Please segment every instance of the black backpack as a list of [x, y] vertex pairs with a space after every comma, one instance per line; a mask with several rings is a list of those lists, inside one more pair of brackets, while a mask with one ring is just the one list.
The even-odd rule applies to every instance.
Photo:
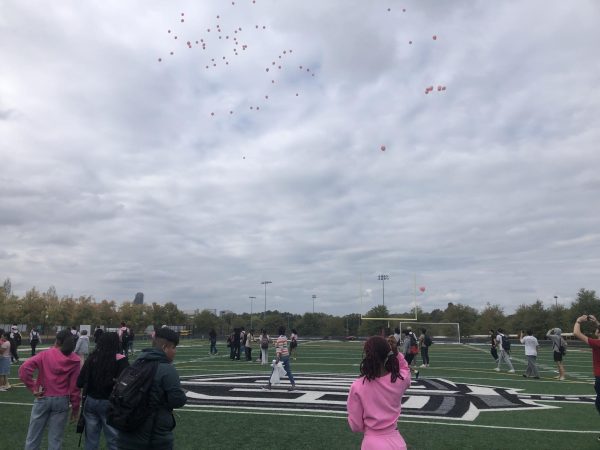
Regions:
[[424, 343], [426, 347], [433, 345], [433, 342], [430, 336], [426, 334], [425, 333], [424, 339]]
[[120, 431], [130, 432], [138, 429], [153, 412], [149, 405], [149, 392], [154, 380], [155, 375], [158, 367], [159, 361], [149, 361], [142, 359], [138, 359], [130, 366], [124, 369], [117, 380], [109, 399], [110, 404], [107, 415], [107, 423]]
[[503, 349], [508, 352], [510, 351], [511, 347], [510, 341], [509, 340], [506, 336], [502, 334], [501, 337], [501, 343], [502, 349]]

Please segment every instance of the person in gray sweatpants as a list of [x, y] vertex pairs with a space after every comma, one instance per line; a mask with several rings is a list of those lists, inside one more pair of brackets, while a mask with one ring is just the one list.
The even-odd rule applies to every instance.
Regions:
[[504, 335], [504, 330], [499, 327], [498, 332], [496, 337], [496, 341], [498, 350], [498, 364], [494, 371], [500, 371], [500, 365], [504, 362], [509, 368], [508, 373], [514, 373], [515, 371], [510, 358], [509, 350], [505, 349], [502, 343]]
[[524, 345], [524, 349], [528, 364], [526, 370], [522, 377], [532, 377], [536, 379], [540, 378], [536, 362], [537, 356], [537, 349], [539, 345], [537, 338], [533, 336], [532, 330], [527, 330], [525, 337], [522, 330], [520, 334], [520, 342]]

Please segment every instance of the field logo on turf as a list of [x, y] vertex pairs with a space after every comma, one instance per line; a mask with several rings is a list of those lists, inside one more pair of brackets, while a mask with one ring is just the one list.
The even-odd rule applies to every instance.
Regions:
[[[195, 376], [182, 378], [182, 386], [188, 390], [188, 407], [246, 408], [267, 410], [345, 413], [348, 391], [355, 377], [330, 374], [295, 374], [297, 390], [287, 392], [288, 382], [264, 391], [268, 377], [264, 375], [244, 374], [224, 374]], [[562, 397], [521, 395], [518, 390], [498, 387], [456, 383], [444, 379], [434, 378], [414, 380], [402, 400], [403, 416], [427, 418], [439, 418], [472, 421], [482, 412], [491, 411], [526, 410], [550, 409], [556, 407], [537, 403], [535, 400], [567, 401], [594, 401], [588, 397], [574, 399]]]

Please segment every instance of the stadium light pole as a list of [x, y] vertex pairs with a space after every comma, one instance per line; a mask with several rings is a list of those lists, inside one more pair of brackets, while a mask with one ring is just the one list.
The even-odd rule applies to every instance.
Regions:
[[317, 297], [314, 293], [312, 296], [313, 306], [313, 315], [315, 312], [315, 301]]
[[554, 297], [555, 301], [555, 306], [557, 310], [558, 307], [558, 302], [557, 304], [558, 296], [555, 295]]
[[262, 281], [261, 284], [263, 284], [265, 289], [264, 300], [264, 306], [263, 321], [266, 317], [266, 308], [267, 290], [267, 285], [273, 283], [270, 281]]
[[389, 280], [389, 275], [385, 274], [382, 274], [378, 275], [378, 280], [382, 281], [382, 296], [383, 306], [385, 306], [385, 281], [388, 280]]
[[252, 324], [253, 306], [253, 300], [257, 298], [254, 296], [249, 296], [249, 298], [251, 302], [250, 322], [250, 329], [252, 329]]

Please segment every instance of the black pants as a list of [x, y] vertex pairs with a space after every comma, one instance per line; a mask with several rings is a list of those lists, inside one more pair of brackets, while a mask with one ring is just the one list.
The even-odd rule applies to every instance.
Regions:
[[11, 360], [11, 362], [19, 361], [18, 352], [18, 347], [16, 344], [10, 346]]
[[428, 347], [426, 346], [422, 346], [421, 349], [421, 355], [423, 363], [423, 364], [427, 365], [429, 364]]
[[251, 361], [252, 360], [251, 358], [252, 348], [250, 348], [246, 346], [245, 348], [246, 358], [247, 361]]
[[38, 344], [38, 341], [33, 341], [30, 343], [31, 349], [31, 356], [35, 356], [36, 352], [36, 348]]

